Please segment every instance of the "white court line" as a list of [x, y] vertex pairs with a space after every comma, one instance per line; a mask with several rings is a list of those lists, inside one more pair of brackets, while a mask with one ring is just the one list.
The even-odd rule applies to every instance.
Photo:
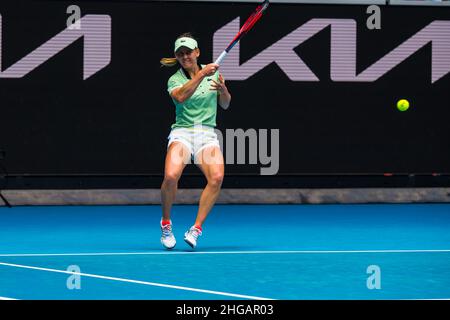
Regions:
[[419, 250], [302, 250], [280, 251], [207, 251], [203, 252], [199, 251], [173, 252], [175, 251], [153, 252], [121, 252], [85, 253], [26, 253], [4, 254], [0, 254], [0, 257], [41, 257], [64, 256], [107, 256], [130, 255], [209, 255], [232, 254], [349, 254], [372, 253], [449, 253], [450, 249], [438, 249], [434, 250], [432, 249], [428, 250], [426, 249], [422, 250], [418, 249]]
[[239, 298], [255, 300], [272, 300], [274, 299], [260, 297], [237, 294], [225, 292], [215, 291], [195, 288], [187, 287], [158, 283], [142, 281], [122, 278], [112, 277], [92, 274], [84, 273], [80, 273], [54, 269], [45, 268], [23, 265], [13, 264], [0, 262], [0, 265], [19, 268], [37, 270], [50, 272], [61, 273], [72, 275], [78, 275], [86, 277], [102, 279], [145, 285], [175, 289], [196, 292], [225, 296]]
[[408, 299], [411, 300], [419, 300], [434, 301], [445, 301], [450, 300], [450, 298], [439, 298], [435, 299]]
[[17, 300], [17, 299], [6, 297], [1, 297], [0, 295], [0, 300]]

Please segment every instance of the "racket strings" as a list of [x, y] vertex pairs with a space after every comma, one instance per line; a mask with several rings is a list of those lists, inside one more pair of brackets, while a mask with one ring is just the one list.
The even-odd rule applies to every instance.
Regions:
[[241, 35], [249, 31], [254, 25], [262, 16], [264, 11], [268, 6], [268, 4], [266, 3], [263, 5], [258, 6], [256, 10], [249, 17], [241, 28], [238, 34], [235, 38], [235, 39]]
[[268, 7], [269, 5], [269, 1], [265, 0], [265, 2], [257, 7], [255, 11], [249, 16], [239, 31], [224, 51], [222, 55], [218, 58], [217, 63], [218, 63], [223, 60], [224, 56], [223, 54], [225, 54], [229, 52], [235, 45], [239, 41], [241, 37], [249, 31], [262, 16], [264, 12]]
[[255, 16], [253, 20], [249, 21], [249, 25], [246, 28], [245, 32], [246, 32], [251, 29], [256, 22], [262, 17], [262, 12], [256, 15]]

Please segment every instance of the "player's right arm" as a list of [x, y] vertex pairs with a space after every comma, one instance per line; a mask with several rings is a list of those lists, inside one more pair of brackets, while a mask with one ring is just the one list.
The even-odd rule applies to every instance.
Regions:
[[170, 94], [172, 98], [176, 100], [178, 103], [182, 103], [188, 99], [192, 96], [199, 85], [205, 77], [213, 75], [219, 66], [215, 64], [209, 64], [202, 69], [194, 76], [194, 78], [185, 83], [183, 86], [173, 89]]

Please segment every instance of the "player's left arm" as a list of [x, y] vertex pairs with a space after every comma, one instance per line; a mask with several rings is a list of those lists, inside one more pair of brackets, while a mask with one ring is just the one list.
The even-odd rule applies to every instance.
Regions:
[[231, 95], [228, 90], [228, 89], [225, 84], [225, 80], [221, 74], [219, 74], [219, 82], [212, 80], [213, 82], [211, 89], [212, 90], [217, 90], [218, 92], [218, 102], [220, 106], [224, 109], [226, 109], [229, 107], [231, 100]]

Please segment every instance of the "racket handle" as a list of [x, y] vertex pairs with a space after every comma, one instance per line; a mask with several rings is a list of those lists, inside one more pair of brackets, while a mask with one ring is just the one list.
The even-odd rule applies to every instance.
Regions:
[[220, 56], [219, 56], [215, 62], [215, 63], [220, 65], [223, 60], [227, 54], [227, 52], [225, 51], [223, 51]]

